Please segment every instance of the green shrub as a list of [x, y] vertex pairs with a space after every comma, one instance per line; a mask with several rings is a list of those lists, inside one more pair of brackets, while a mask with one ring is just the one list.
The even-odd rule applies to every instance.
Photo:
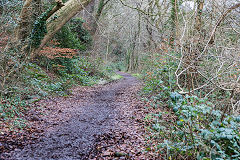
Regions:
[[[92, 61], [92, 60], [86, 57], [78, 57], [68, 58], [60, 57], [52, 59], [47, 59], [46, 57], [42, 57], [40, 58], [45, 58], [45, 60], [40, 60], [41, 66], [47, 66], [47, 68], [52, 70], [60, 76], [60, 78], [66, 82], [71, 82], [72, 86], [73, 84], [84, 85], [91, 85], [95, 83], [96, 83], [97, 79], [104, 78], [104, 79], [108, 79], [111, 77], [110, 76], [106, 70], [102, 68], [102, 62], [97, 60], [96, 61]], [[61, 68], [58, 67], [61, 66]]]
[[[175, 72], [177, 67], [175, 62], [171, 62], [170, 59], [168, 62], [164, 61], [162, 63], [165, 66], [161, 66], [161, 63], [155, 62], [152, 62], [155, 64], [151, 64], [152, 67], [145, 69], [142, 71], [143, 79], [145, 84], [143, 90], [144, 94], [151, 94], [153, 95], [163, 91], [169, 90], [167, 91], [172, 91], [177, 88], [176, 87], [175, 81], [176, 83], [175, 76]], [[149, 63], [147, 60], [146, 63]]]
[[52, 93], [63, 95], [67, 88], [65, 87], [67, 82], [63, 80], [60, 78], [56, 78], [55, 77], [54, 82], [43, 69], [37, 65], [32, 63], [28, 63], [25, 67], [25, 71], [23, 73], [23, 79], [25, 83], [26, 87], [25, 94], [27, 94], [29, 98], [33, 95], [35, 95], [35, 97], [44, 97], [49, 95], [49, 93], [54, 94]]
[[[166, 155], [166, 159], [172, 158], [177, 160], [181, 157], [187, 158], [202, 159], [238, 159], [240, 156], [240, 135], [239, 131], [240, 127], [240, 117], [225, 114], [218, 110], [213, 109], [215, 106], [206, 99], [202, 99], [195, 96], [183, 96], [176, 92], [171, 93], [167, 90], [148, 98], [143, 98], [144, 101], [147, 101], [150, 106], [156, 110], [146, 116], [145, 120], [149, 133], [149, 139], [151, 144], [149, 144], [153, 150], [159, 154]], [[158, 106], [169, 107], [161, 110], [165, 110], [165, 112], [157, 112]]]
[[76, 33], [77, 37], [82, 43], [83, 44], [87, 47], [91, 46], [92, 42], [92, 38], [91, 35], [87, 29], [84, 28], [86, 27], [83, 27], [84, 22], [85, 21], [80, 18], [74, 18], [76, 19], [71, 19], [70, 24], [70, 28], [72, 32]]
[[165, 148], [165, 153], [168, 153], [168, 157], [173, 157], [177, 158], [179, 155], [187, 157], [195, 157], [198, 159], [235, 159], [237, 160], [240, 156], [240, 135], [239, 131], [240, 127], [240, 117], [226, 115], [222, 122], [221, 120], [223, 113], [218, 110], [214, 110], [212, 104], [205, 99], [201, 99], [197, 97], [193, 96], [187, 96], [184, 98], [177, 93], [171, 93], [169, 106], [174, 114], [172, 119], [170, 121], [165, 119], [161, 117], [155, 121], [154, 120], [150, 129], [152, 132], [156, 132], [164, 138], [164, 142], [158, 144], [158, 148]]
[[86, 50], [87, 48], [91, 46], [92, 40], [91, 34], [86, 30], [83, 26], [84, 21], [80, 19], [72, 19], [69, 23], [62, 27], [60, 31], [57, 33], [56, 33], [55, 37], [60, 44], [57, 46], [64, 48], [78, 49], [82, 51], [82, 50]]
[[62, 27], [60, 31], [56, 33], [55, 37], [60, 44], [57, 46], [64, 48], [69, 48], [74, 49], [85, 50], [86, 48], [86, 46], [82, 43], [81, 42], [78, 38], [76, 33], [71, 31], [70, 26], [69, 28], [69, 24], [66, 24], [66, 25]]
[[143, 79], [145, 84], [142, 90], [142, 100], [146, 102], [146, 108], [149, 108], [150, 113], [145, 118], [146, 127], [148, 131], [147, 138], [148, 142], [146, 151], [151, 151], [162, 156], [165, 156], [165, 159], [226, 159], [239, 159], [240, 155], [240, 116], [236, 117], [222, 112], [222, 111], [216, 109], [217, 107], [210, 101], [213, 99], [202, 99], [195, 96], [184, 96], [178, 93], [175, 80], [175, 72], [177, 67], [176, 63], [172, 60], [158, 58], [154, 61], [147, 59], [143, 62], [147, 65], [143, 69]]

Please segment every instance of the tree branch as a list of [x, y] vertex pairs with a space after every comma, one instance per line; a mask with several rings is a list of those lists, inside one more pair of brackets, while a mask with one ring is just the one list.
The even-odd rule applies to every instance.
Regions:
[[47, 19], [52, 16], [55, 12], [62, 8], [64, 5], [62, 1], [63, 0], [55, 0], [57, 4], [48, 14], [46, 18]]
[[221, 23], [228, 14], [233, 10], [240, 7], [240, 3], [237, 4], [233, 6], [223, 13], [223, 14], [219, 19], [216, 24], [211, 34], [210, 39], [208, 44], [213, 44], [214, 42], [214, 37], [217, 27], [219, 27]]

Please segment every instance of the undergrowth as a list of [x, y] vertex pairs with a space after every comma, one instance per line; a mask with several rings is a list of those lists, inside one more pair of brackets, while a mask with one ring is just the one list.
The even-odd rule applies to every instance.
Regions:
[[29, 109], [29, 105], [25, 102], [27, 101], [22, 101], [20, 97], [12, 97], [8, 98], [3, 98], [1, 99], [0, 108], [0, 126], [1, 132], [0, 134], [2, 134], [2, 132], [6, 130], [6, 127], [5, 130], [2, 127], [3, 125], [7, 123], [8, 125], [9, 130], [13, 131], [16, 130], [20, 130], [26, 127], [26, 121], [24, 117], [24, 113]]
[[85, 50], [91, 46], [92, 42], [92, 38], [89, 32], [83, 27], [84, 22], [82, 19], [76, 18], [74, 19], [71, 20], [71, 21], [61, 28], [61, 29], [55, 36], [56, 40], [59, 42], [58, 47], [65, 48], [78, 49], [82, 51]]
[[237, 160], [240, 156], [240, 117], [231, 115], [219, 110], [211, 100], [207, 98], [202, 98], [192, 95], [180, 95], [176, 86], [174, 74], [177, 68], [176, 63], [170, 58], [164, 58], [164, 56], [159, 56], [153, 62], [147, 58], [145, 60], [146, 67], [142, 72], [142, 78], [145, 84], [142, 90], [142, 101], [144, 101], [150, 113], [146, 115], [145, 120], [146, 129], [148, 133], [146, 137], [147, 145], [146, 151], [151, 153], [160, 158], [167, 159], [218, 159], [216, 160], [230, 159]]

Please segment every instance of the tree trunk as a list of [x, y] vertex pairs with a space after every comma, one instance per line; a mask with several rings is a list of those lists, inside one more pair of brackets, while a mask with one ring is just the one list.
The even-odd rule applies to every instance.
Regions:
[[222, 16], [218, 19], [217, 23], [214, 28], [210, 36], [210, 40], [209, 40], [208, 44], [213, 44], [214, 43], [215, 35], [214, 37], [217, 27], [219, 27], [221, 23], [224, 19], [231, 11], [240, 7], [240, 3], [238, 3], [234, 5], [224, 12]]
[[[199, 79], [198, 73], [199, 59], [200, 58], [199, 55], [202, 47], [201, 46], [203, 43], [202, 29], [202, 13], [204, 5], [204, 0], [197, 0], [197, 10], [195, 26], [194, 25], [196, 32], [194, 32], [194, 36], [193, 34], [195, 40], [194, 42], [192, 51], [189, 51], [189, 58], [186, 62], [186, 65], [187, 63], [189, 68], [187, 71], [187, 79], [188, 83], [189, 95], [191, 94], [190, 90], [194, 90], [195, 87], [197, 87]], [[189, 67], [190, 66], [192, 67]]]
[[95, 35], [96, 31], [97, 31], [98, 23], [99, 20], [101, 15], [104, 8], [110, 0], [100, 0], [98, 5], [97, 12], [95, 16], [95, 19], [93, 25], [92, 23], [91, 34], [94, 35]]
[[139, 45], [139, 42], [137, 45], [137, 41], [139, 38], [141, 30], [141, 14], [142, 13], [138, 12], [138, 18], [137, 31], [135, 31], [133, 40], [132, 53], [130, 58], [131, 58], [130, 64], [131, 68], [130, 66], [131, 71], [136, 71], [137, 68], [135, 68], [139, 65], [137, 64], [138, 62], [138, 55], [139, 49], [138, 51], [139, 47], [138, 49]]
[[33, 0], [33, 16], [32, 14], [33, 20], [33, 24], [41, 14], [42, 12], [42, 0]]
[[4, 4], [0, 3], [0, 16], [2, 16], [3, 12], [3, 5]]
[[32, 54], [33, 57], [35, 53], [36, 54], [39, 53], [43, 46], [59, 31], [68, 21], [80, 11], [92, 1], [90, 0], [70, 0], [66, 2], [63, 7], [56, 12], [51, 16], [48, 18], [47, 23], [47, 34], [46, 34], [41, 42], [40, 46], [36, 49], [33, 50], [31, 54]]
[[[33, 25], [37, 19], [42, 13], [42, 4], [41, 0], [25, 0], [23, 7], [20, 14], [20, 20], [15, 32], [16, 35], [14, 40], [17, 42], [20, 41], [21, 43], [26, 40], [29, 36], [33, 27]], [[63, 6], [62, 0], [56, 0], [54, 1], [58, 4], [50, 11], [45, 19], [46, 20], [54, 13]]]
[[198, 0], [197, 3], [197, 14], [196, 18], [195, 29], [199, 32], [201, 32], [201, 25], [202, 21], [201, 23], [201, 18], [204, 2], [204, 0]]
[[178, 13], [178, 0], [171, 0], [171, 14], [170, 12], [171, 16], [170, 14], [171, 28], [172, 32], [170, 36], [170, 44], [172, 47], [172, 48], [176, 47], [174, 45], [174, 43], [176, 39], [177, 25], [178, 21], [177, 23], [178, 18], [177, 20], [178, 16], [177, 17]]
[[[154, 39], [153, 28], [153, 24], [155, 23], [156, 19], [156, 18], [152, 16], [148, 19], [147, 17], [146, 20], [146, 28], [148, 35], [148, 40], [149, 38], [148, 42], [147, 40], [148, 50], [156, 49], [157, 47], [157, 45]], [[149, 9], [148, 7], [147, 12], [149, 15], [154, 14], [155, 6], [156, 3], [157, 5], [157, 2], [154, 4], [152, 0], [148, 0]]]
[[93, 30], [92, 29], [94, 22], [94, 16], [95, 2], [97, 0], [92, 0], [86, 7], [84, 11], [83, 18], [86, 22], [89, 27], [89, 30]]
[[18, 27], [16, 31], [16, 39], [14, 40], [19, 40], [21, 41], [26, 40], [29, 34], [29, 31], [31, 27], [30, 28], [31, 22], [30, 24], [31, 19], [32, 11], [31, 7], [30, 7], [32, 3], [32, 0], [25, 0], [23, 7], [20, 14], [20, 21]]

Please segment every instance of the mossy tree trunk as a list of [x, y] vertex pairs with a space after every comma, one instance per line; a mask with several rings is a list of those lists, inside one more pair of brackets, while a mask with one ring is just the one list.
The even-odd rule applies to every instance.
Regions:
[[[18, 26], [15, 31], [15, 39], [13, 39], [17, 42], [21, 42], [26, 41], [30, 34], [35, 22], [42, 13], [42, 1], [40, 0], [25, 0], [23, 7], [20, 14], [20, 19], [18, 25]], [[62, 0], [55, 0], [56, 4], [57, 4], [49, 13], [48, 18], [55, 12], [63, 6]]]
[[46, 23], [47, 31], [47, 33], [42, 40], [40, 45], [35, 49], [32, 51], [32, 55], [33, 57], [35, 53], [36, 55], [42, 48], [42, 47], [46, 45], [46, 44], [67, 22], [86, 6], [92, 1], [90, 0], [68, 0], [61, 9], [57, 10], [54, 14], [49, 17]]
[[30, 24], [31, 20], [32, 11], [31, 7], [32, 3], [33, 0], [25, 0], [24, 5], [23, 3], [23, 7], [20, 14], [20, 19], [19, 24], [16, 30], [16, 37], [15, 35], [16, 41], [21, 41], [26, 40], [29, 34], [29, 31], [31, 23]]
[[[92, 0], [69, 0], [64, 4], [63, 5], [62, 0], [55, 0], [55, 1], [57, 5], [47, 12], [47, 15], [44, 15], [43, 21], [46, 21], [46, 28], [47, 32], [43, 37], [40, 44], [36, 46], [28, 46], [31, 47], [33, 48], [28, 51], [30, 52], [32, 57], [39, 52], [42, 48], [67, 22], [80, 11], [89, 4]], [[20, 19], [18, 27], [16, 30], [16, 34], [15, 38], [16, 42], [21, 42], [25, 40], [29, 37], [30, 32], [32, 28], [32, 20], [34, 17], [32, 6], [34, 1], [38, 7], [40, 7], [41, 0], [25, 0], [22, 10], [20, 14]], [[36, 8], [35, 9], [39, 10], [39, 8]]]
[[201, 22], [202, 24], [201, 20], [202, 18], [201, 17], [204, 4], [204, 0], [198, 0], [197, 3], [197, 12], [196, 19], [195, 28], [199, 33], [201, 30]]
[[178, 16], [178, 0], [171, 0], [171, 9], [170, 18], [171, 32], [172, 30], [170, 37], [170, 45], [174, 48], [175, 46], [174, 45], [175, 39], [176, 41], [177, 32]]
[[[152, 16], [148, 19], [146, 17], [146, 28], [148, 35], [148, 39], [149, 39], [147, 43], [148, 48], [149, 50], [156, 49], [157, 47], [157, 45], [154, 39], [153, 27], [152, 24], [156, 23], [156, 18]], [[159, 3], [157, 2], [153, 3], [153, 1], [149, 0], [148, 1], [149, 9], [148, 7], [147, 12], [149, 15], [153, 14], [155, 9], [156, 9], [155, 6]]]
[[96, 0], [92, 0], [86, 7], [84, 11], [83, 12], [83, 17], [82, 17], [86, 22], [88, 26], [88, 29], [91, 30], [92, 30], [93, 26], [95, 20], [94, 19], [95, 8]]
[[17, 28], [16, 29], [16, 33], [15, 40], [22, 42], [26, 40], [30, 33], [35, 20], [40, 16], [42, 12], [41, 7], [42, 9], [42, 4], [41, 0], [25, 0], [23, 7], [20, 14], [20, 20]]

